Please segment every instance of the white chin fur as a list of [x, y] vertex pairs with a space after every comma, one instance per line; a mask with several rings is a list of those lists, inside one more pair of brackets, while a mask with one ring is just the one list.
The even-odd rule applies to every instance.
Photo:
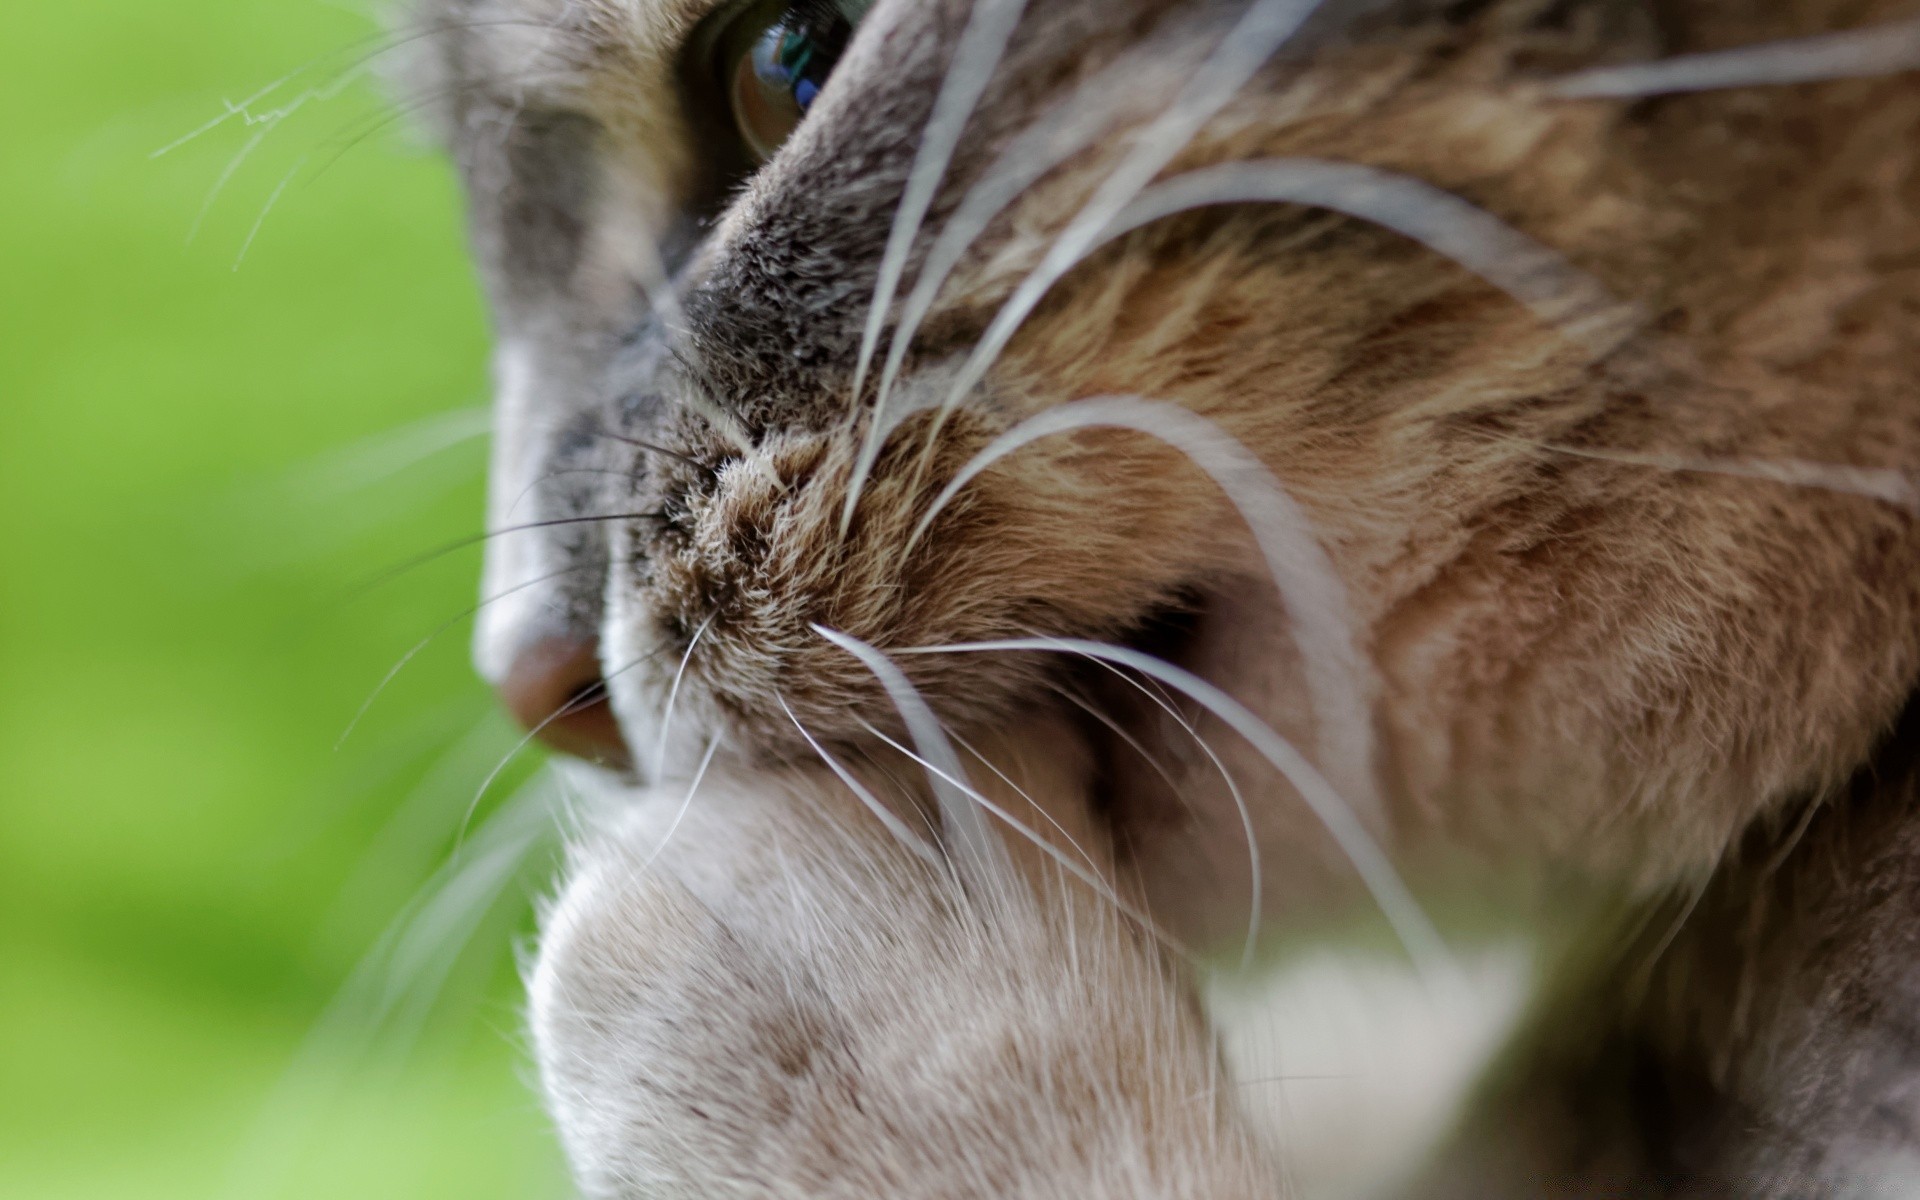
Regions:
[[1206, 1008], [1218, 1034], [1245, 1112], [1272, 1152], [1287, 1164], [1302, 1196], [1357, 1199], [1392, 1193], [1448, 1132], [1469, 1090], [1512, 1029], [1531, 992], [1534, 966], [1527, 944], [1514, 940], [1459, 954], [1460, 986], [1436, 987], [1393, 952], [1329, 946], [1315, 949], [1263, 972], [1212, 980], [1203, 993]]

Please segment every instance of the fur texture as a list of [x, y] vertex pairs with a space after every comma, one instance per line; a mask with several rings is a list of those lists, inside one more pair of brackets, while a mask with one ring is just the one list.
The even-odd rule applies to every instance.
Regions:
[[[550, 1095], [591, 1194], [1240, 1195], [1271, 1188], [1222, 1105], [1172, 1100], [1215, 1062], [1174, 972], [1085, 894], [1009, 875], [940, 882], [843, 820], [850, 797], [819, 775], [819, 751], [857, 757], [907, 730], [893, 695], [822, 626], [891, 654], [942, 724], [968, 740], [1042, 727], [1070, 769], [1035, 768], [1034, 804], [1105, 847], [1089, 874], [1192, 952], [1230, 945], [1257, 901], [1270, 923], [1342, 912], [1360, 899], [1352, 869], [1293, 786], [1221, 714], [1066, 654], [910, 652], [1033, 637], [1114, 641], [1168, 658], [1301, 747], [1374, 745], [1359, 763], [1317, 756], [1368, 832], [1417, 880], [1441, 861], [1554, 876], [1640, 912], [1677, 894], [1757, 895], [1740, 849], [1866, 777], [1920, 680], [1920, 534], [1909, 483], [1920, 464], [1920, 85], [1897, 73], [1643, 99], [1555, 86], [1574, 72], [1911, 19], [1893, 0], [1385, 3], [1029, 0], [930, 197], [927, 221], [892, 233], [930, 114], [984, 0], [880, 0], [806, 122], [770, 162], [742, 175], [678, 76], [677, 46], [707, 5], [663, 0], [437, 0], [423, 12], [418, 71], [466, 178], [503, 347], [496, 512], [546, 524], [499, 540], [489, 590], [522, 589], [484, 620], [479, 660], [492, 677], [541, 636], [599, 636], [614, 706], [648, 776], [683, 779], [716, 743], [724, 773], [647, 872], [635, 867], [631, 829], [595, 834], [550, 935], [535, 1004]], [[1309, 521], [1350, 644], [1368, 738], [1333, 737], [1296, 586], [1276, 588], [1241, 492], [1139, 429], [1087, 428], [1035, 441], [972, 479], [915, 539], [936, 495], [980, 450], [1034, 416], [1095, 396], [1143, 397], [1197, 414], [1263, 464]], [[1251, 162], [1356, 164], [1408, 182], [1406, 210], [1443, 234], [1471, 226], [1417, 197], [1437, 187], [1506, 225], [1510, 279], [1370, 218], [1364, 205], [1207, 202], [1127, 225], [1193, 171]], [[1734, 1139], [1689, 1161], [1632, 1159], [1619, 1186], [1652, 1194], [1711, 1178], [1744, 1195], [1804, 1195], [1842, 1186], [1846, 1163]], [[881, 326], [899, 373], [862, 369], [863, 334], [890, 240], [905, 249], [905, 295], [938, 264], [917, 329]], [[771, 1076], [789, 984], [843, 1047], [804, 1087]], [[1760, 1055], [1829, 1009], [1789, 987], [1716, 1055]], [[1703, 1106], [1770, 1106], [1805, 1080], [1729, 1067], [1703, 1075]], [[1706, 1005], [1727, 999], [1726, 975], [1684, 970], [1671, 985]], [[1653, 1077], [1690, 1078], [1695, 1051], [1661, 1042]], [[1832, 918], [1776, 935], [1797, 946], [1848, 920], [1844, 888]], [[1815, 1093], [1848, 1114], [1886, 1103], [1837, 1085]], [[951, 1075], [893, 1074], [909, 1043]], [[980, 231], [953, 254], [938, 239], [958, 213]], [[1016, 1025], [1039, 1051], [976, 1049]], [[1234, 53], [1275, 39], [1238, 77]], [[1711, 953], [1683, 939], [1663, 962]]]

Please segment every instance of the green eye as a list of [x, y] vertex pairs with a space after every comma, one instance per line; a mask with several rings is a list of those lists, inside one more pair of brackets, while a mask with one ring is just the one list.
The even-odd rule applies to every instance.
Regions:
[[704, 65], [718, 100], [726, 106], [732, 122], [750, 155], [758, 162], [770, 158], [798, 126], [819, 95], [873, 0], [759, 0], [726, 8], [708, 20], [695, 45], [708, 48]]

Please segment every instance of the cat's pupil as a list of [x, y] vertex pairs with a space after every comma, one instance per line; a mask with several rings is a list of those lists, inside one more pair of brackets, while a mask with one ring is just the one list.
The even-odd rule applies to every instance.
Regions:
[[851, 38], [855, 24], [867, 5], [862, 3], [783, 3], [754, 5], [738, 18], [739, 31], [727, 40], [743, 48], [732, 63], [728, 95], [736, 125], [748, 149], [756, 159], [768, 159], [794, 131], [818, 97]]

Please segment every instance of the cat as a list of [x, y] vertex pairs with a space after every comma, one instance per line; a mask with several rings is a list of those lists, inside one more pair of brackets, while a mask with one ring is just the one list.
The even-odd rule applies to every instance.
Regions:
[[[497, 425], [478, 667], [533, 732], [586, 760], [605, 812], [581, 828], [529, 979], [542, 1084], [581, 1189], [591, 1197], [1275, 1196], [1293, 1186], [1288, 1156], [1248, 1120], [1195, 987], [1211, 966], [1253, 960], [1274, 934], [1378, 910], [1431, 991], [1457, 986], [1453, 953], [1425, 901], [1465, 888], [1572, 947], [1448, 1143], [1402, 1189], [1409, 1197], [1920, 1195], [1920, 814], [1920, 173], [1920, 6], [1874, 0], [416, 0], [407, 81], [460, 168], [497, 333]], [[1509, 880], [1542, 884], [1540, 904], [1506, 900]]]

